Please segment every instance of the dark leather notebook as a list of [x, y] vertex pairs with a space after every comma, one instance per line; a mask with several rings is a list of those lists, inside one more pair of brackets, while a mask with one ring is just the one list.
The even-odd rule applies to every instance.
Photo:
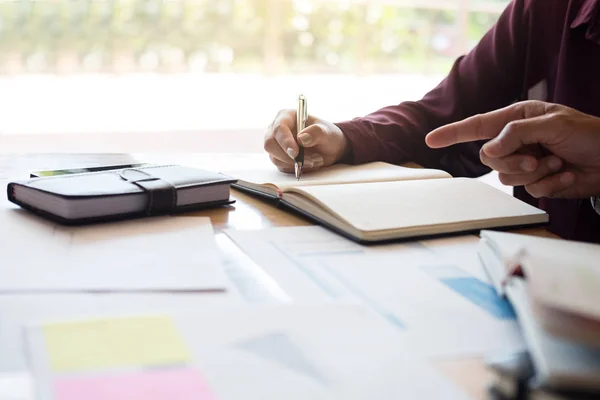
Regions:
[[7, 192], [9, 201], [44, 217], [63, 224], [73, 225], [183, 212], [227, 205], [233, 203], [230, 199], [230, 184], [236, 182], [233, 178], [214, 172], [176, 165], [153, 165], [144, 167], [36, 178], [8, 183]]

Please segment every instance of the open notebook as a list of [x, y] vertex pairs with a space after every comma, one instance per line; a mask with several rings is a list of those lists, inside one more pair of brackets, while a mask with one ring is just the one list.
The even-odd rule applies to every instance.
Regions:
[[543, 211], [529, 205], [481, 181], [465, 178], [454, 178], [442, 170], [403, 167], [380, 162], [376, 162], [356, 166], [336, 165], [306, 174], [298, 182], [293, 175], [281, 173], [275, 169], [251, 171], [228, 171], [229, 175], [237, 179], [234, 188], [277, 199], [278, 203], [294, 210], [331, 229], [358, 242], [376, 242], [496, 228], [504, 228], [543, 224], [548, 222], [548, 215]]

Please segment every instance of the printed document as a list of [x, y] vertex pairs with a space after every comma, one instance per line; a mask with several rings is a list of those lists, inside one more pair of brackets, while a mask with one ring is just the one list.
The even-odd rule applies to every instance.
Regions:
[[450, 257], [446, 239], [441, 239], [442, 251], [437, 253], [434, 241], [402, 243], [372, 246], [362, 246], [318, 226], [309, 226], [240, 231], [228, 230], [227, 234], [295, 300], [300, 302], [349, 301], [367, 305], [386, 321], [402, 332], [420, 353], [433, 357], [484, 355], [490, 352], [522, 350], [525, 346], [513, 309], [507, 301], [500, 297], [475, 266], [471, 252], [476, 252], [477, 240], [472, 241], [472, 247], [463, 242], [463, 257]]

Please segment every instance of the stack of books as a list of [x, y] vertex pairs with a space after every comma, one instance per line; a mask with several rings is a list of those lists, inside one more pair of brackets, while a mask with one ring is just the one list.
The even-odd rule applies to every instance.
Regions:
[[514, 354], [502, 354], [488, 358], [487, 363], [495, 377], [489, 388], [490, 397], [500, 399], [600, 399], [600, 245], [579, 242], [483, 230], [477, 252], [496, 290], [510, 301], [517, 315], [527, 346], [527, 351]]

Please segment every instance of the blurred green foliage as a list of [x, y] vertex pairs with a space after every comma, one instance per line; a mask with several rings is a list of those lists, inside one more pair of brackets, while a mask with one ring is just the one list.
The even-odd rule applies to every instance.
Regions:
[[393, 1], [271, 0], [0, 0], [0, 72], [19, 72], [186, 71], [286, 73], [293, 72], [436, 72], [447, 69], [455, 57], [477, 42], [493, 24], [508, 0], [466, 0], [470, 11], [465, 23], [460, 26], [456, 10], [443, 7], [449, 0], [440, 0], [440, 8], [432, 7], [430, 0], [421, 8], [421, 0], [414, 0], [410, 7], [405, 0], [399, 5]]

